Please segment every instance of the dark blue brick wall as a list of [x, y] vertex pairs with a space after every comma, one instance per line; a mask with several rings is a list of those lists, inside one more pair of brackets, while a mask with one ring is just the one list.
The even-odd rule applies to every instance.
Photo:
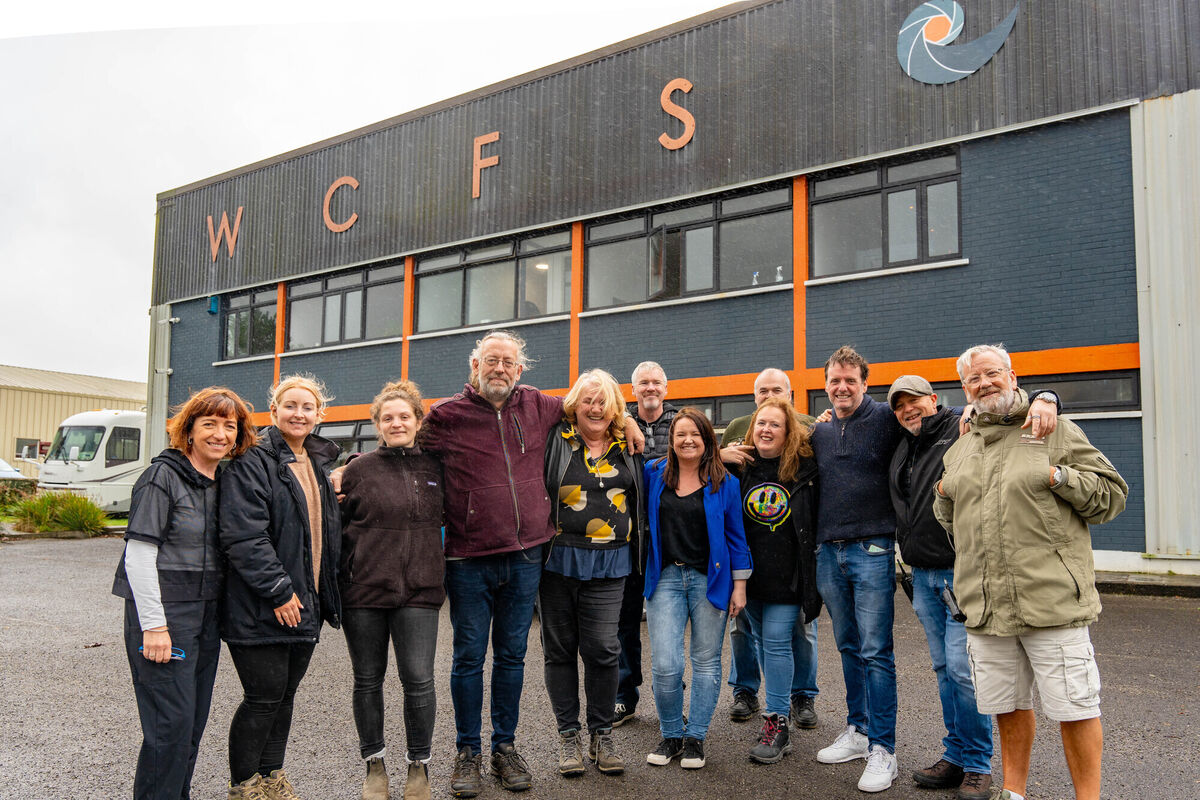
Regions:
[[195, 390], [213, 385], [223, 385], [238, 393], [258, 410], [267, 411], [267, 399], [273, 379], [273, 358], [215, 367], [211, 365], [220, 358], [220, 315], [207, 314], [208, 303], [207, 298], [172, 304], [171, 315], [180, 319], [171, 329], [171, 373], [168, 394], [171, 407], [182, 403]]
[[[445, 397], [460, 391], [467, 381], [469, 370], [469, 357], [483, 331], [414, 340], [410, 344], [409, 377], [420, 385], [424, 395], [428, 397]], [[525, 339], [527, 355], [535, 361], [522, 375], [522, 383], [545, 389], [560, 389], [569, 387], [569, 323], [564, 321], [523, 326], [511, 325], [505, 327]]]
[[872, 362], [955, 356], [976, 343], [1002, 341], [1012, 350], [1033, 350], [1138, 341], [1130, 142], [1128, 112], [1121, 111], [962, 144], [961, 148], [962, 244], [969, 266], [811, 287], [808, 292], [807, 366], [819, 367], [840, 344], [851, 343]]
[[303, 372], [311, 373], [322, 380], [333, 397], [333, 405], [353, 405], [370, 403], [386, 382], [399, 379], [401, 375], [401, 343], [395, 342], [314, 353], [281, 358], [281, 377], [294, 373]]
[[608, 370], [622, 383], [628, 382], [633, 368], [643, 360], [654, 360], [662, 365], [669, 379], [758, 372], [767, 367], [791, 368], [793, 361], [792, 332], [792, 292], [782, 291], [689, 304], [677, 305], [580, 319], [580, 369], [584, 370], [597, 367]]
[[1093, 549], [1138, 552], [1146, 552], [1145, 527], [1145, 493], [1143, 485], [1142, 419], [1099, 419], [1095, 420], [1081, 420], [1077, 423], [1091, 441], [1114, 465], [1129, 485], [1130, 489], [1125, 511], [1113, 521], [1103, 525], [1091, 526]]

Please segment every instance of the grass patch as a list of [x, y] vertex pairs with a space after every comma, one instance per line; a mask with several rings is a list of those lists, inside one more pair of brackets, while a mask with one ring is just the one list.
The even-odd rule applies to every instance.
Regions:
[[66, 492], [44, 492], [17, 502], [13, 510], [16, 520], [13, 527], [18, 531], [37, 532], [79, 531], [91, 535], [99, 534], [108, 523], [107, 517], [102, 509], [86, 497]]

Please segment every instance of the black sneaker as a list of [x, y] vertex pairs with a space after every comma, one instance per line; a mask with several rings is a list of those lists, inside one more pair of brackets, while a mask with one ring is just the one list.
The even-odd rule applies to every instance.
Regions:
[[614, 715], [612, 723], [613, 728], [619, 727], [634, 718], [635, 714], [635, 708], [628, 706], [624, 703], [619, 702], [615, 704]]
[[681, 755], [684, 750], [682, 738], [664, 738], [660, 742], [656, 749], [647, 755], [646, 759], [648, 764], [659, 766], [663, 766], [667, 765], [675, 758]]
[[758, 742], [749, 752], [749, 758], [757, 763], [768, 764], [778, 763], [791, 748], [789, 738], [787, 718], [781, 717], [774, 713], [766, 717]]
[[502, 788], [511, 791], [522, 791], [527, 790], [531, 787], [532, 777], [527, 764], [523, 757], [517, 752], [513, 743], [505, 742], [496, 745], [491, 757], [491, 773], [500, 779]]
[[804, 695], [794, 695], [791, 700], [791, 720], [799, 729], [815, 729], [818, 724], [818, 716], [815, 710], [815, 702], [813, 697]]
[[481, 755], [477, 753], [472, 753], [468, 746], [463, 748], [458, 754], [455, 760], [450, 785], [452, 795], [461, 798], [474, 798], [481, 790], [481, 777], [480, 773], [481, 761]]
[[737, 722], [748, 721], [756, 715], [760, 708], [759, 700], [755, 694], [745, 690], [734, 691], [734, 702], [730, 709], [730, 720]]
[[681, 761], [681, 766], [686, 769], [698, 769], [704, 767], [706, 762], [705, 759], [703, 741], [692, 737], [685, 737], [683, 741], [683, 751]]

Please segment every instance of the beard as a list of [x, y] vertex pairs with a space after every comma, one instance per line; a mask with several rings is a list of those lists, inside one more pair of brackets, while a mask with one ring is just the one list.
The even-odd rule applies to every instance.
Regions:
[[1006, 415], [1015, 405], [1017, 398], [1017, 391], [1009, 389], [1000, 391], [978, 399], [974, 402], [974, 406], [977, 411], [999, 415]]
[[509, 396], [512, 392], [516, 382], [499, 384], [488, 380], [481, 380], [479, 389], [484, 398], [493, 403], [503, 403]]

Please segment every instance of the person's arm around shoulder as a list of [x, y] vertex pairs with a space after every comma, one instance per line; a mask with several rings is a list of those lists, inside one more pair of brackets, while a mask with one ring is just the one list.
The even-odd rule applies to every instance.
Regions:
[[[1062, 454], [1060, 458], [1053, 458], [1048, 479], [1051, 491], [1070, 505], [1087, 523], [1098, 524], [1109, 522], [1124, 510], [1129, 490], [1127, 483], [1103, 453], [1093, 446], [1078, 426], [1065, 420], [1060, 435], [1064, 450], [1052, 450], [1055, 456]], [[1058, 470], [1058, 481], [1053, 480]]]

